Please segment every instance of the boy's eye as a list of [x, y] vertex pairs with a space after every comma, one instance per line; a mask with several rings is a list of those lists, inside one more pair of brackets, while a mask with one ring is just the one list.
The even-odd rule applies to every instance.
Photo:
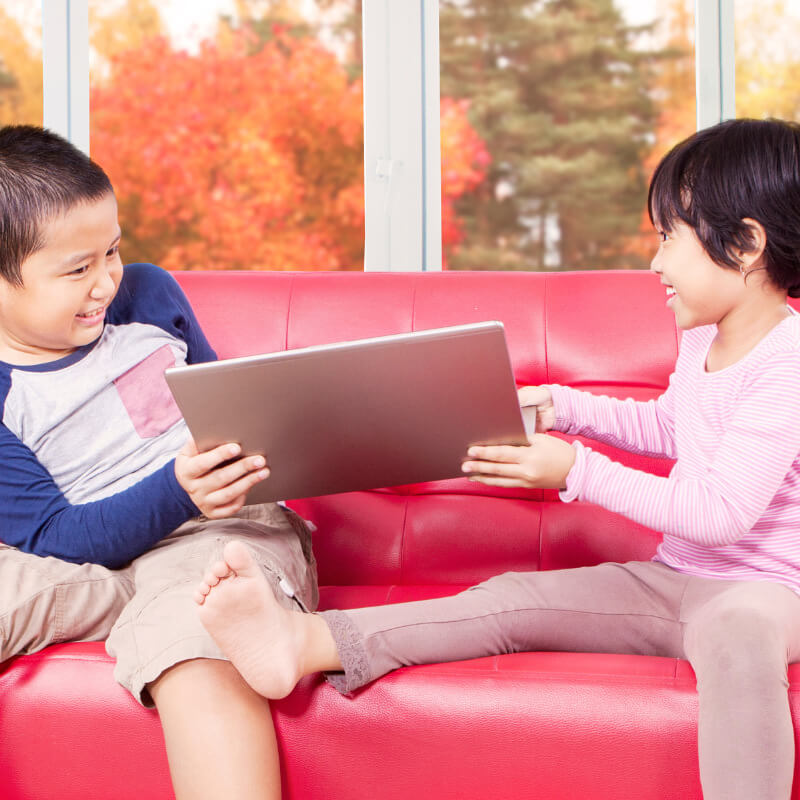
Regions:
[[88, 271], [89, 267], [88, 265], [84, 265], [84, 266], [79, 267], [72, 271], [71, 272], [70, 274], [76, 275], [80, 275], [84, 274]]
[[110, 248], [107, 252], [105, 257], [110, 258], [114, 256], [119, 253], [120, 246], [121, 245], [117, 244]]

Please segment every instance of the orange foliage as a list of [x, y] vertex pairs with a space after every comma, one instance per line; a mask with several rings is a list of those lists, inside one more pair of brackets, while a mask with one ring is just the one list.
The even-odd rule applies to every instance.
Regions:
[[445, 263], [448, 251], [453, 249], [463, 240], [463, 230], [455, 210], [456, 199], [472, 191], [480, 185], [486, 177], [490, 156], [485, 144], [470, 124], [467, 117], [469, 101], [442, 98], [440, 123], [442, 172], [442, 237]]
[[[169, 269], [356, 269], [362, 267], [364, 234], [363, 97], [361, 80], [350, 80], [338, 58], [311, 37], [294, 37], [278, 27], [264, 45], [249, 32], [222, 27], [215, 39], [204, 42], [196, 55], [174, 50], [167, 39], [155, 37], [111, 59], [108, 79], [92, 91], [92, 155], [108, 172], [119, 197], [126, 259], [152, 260]], [[450, 242], [461, 236], [452, 208], [453, 199], [483, 179], [479, 166], [483, 144], [468, 124], [464, 107], [447, 103], [442, 135], [448, 137], [444, 198]]]

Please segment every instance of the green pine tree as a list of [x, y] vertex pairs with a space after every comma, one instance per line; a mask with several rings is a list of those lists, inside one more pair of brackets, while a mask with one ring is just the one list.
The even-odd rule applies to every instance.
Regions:
[[509, 269], [594, 268], [625, 265], [621, 250], [625, 237], [637, 231], [646, 194], [646, 177], [642, 166], [657, 118], [648, 92], [657, 55], [634, 48], [634, 39], [643, 29], [628, 26], [611, 0], [441, 0], [441, 94], [470, 99], [470, 121], [486, 142], [492, 159], [489, 175], [477, 192], [461, 199], [458, 208], [467, 236], [450, 261], [450, 268]]

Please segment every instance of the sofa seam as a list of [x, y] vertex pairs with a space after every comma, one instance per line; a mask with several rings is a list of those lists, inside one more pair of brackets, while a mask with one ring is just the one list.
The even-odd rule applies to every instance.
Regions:
[[549, 276], [546, 275], [544, 281], [544, 297], [543, 301], [544, 333], [543, 337], [545, 364], [545, 383], [550, 384], [549, 346], [548, 337], [548, 300]]
[[403, 517], [401, 530], [400, 553], [400, 561], [399, 578], [402, 585], [405, 581], [405, 555], [406, 533], [406, 527], [408, 518], [409, 504], [410, 497], [406, 494], [404, 504]]
[[293, 275], [290, 281], [289, 292], [289, 296], [287, 301], [286, 317], [284, 331], [284, 340], [283, 347], [284, 351], [288, 349], [290, 319], [294, 293], [297, 276]]

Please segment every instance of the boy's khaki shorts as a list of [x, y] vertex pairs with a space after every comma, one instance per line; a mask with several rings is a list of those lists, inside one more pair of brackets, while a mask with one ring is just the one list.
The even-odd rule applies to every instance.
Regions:
[[218, 521], [200, 517], [188, 521], [124, 569], [112, 570], [93, 564], [76, 565], [53, 558], [40, 558], [0, 544], [0, 661], [19, 654], [31, 653], [57, 642], [107, 640], [107, 652], [116, 658], [115, 677], [141, 704], [152, 705], [146, 686], [180, 661], [198, 658], [225, 659], [201, 624], [193, 595], [209, 563], [221, 558], [224, 545], [235, 538], [249, 545], [281, 604], [288, 608], [313, 612], [318, 602], [316, 570], [308, 527], [293, 511], [274, 504], [244, 507], [235, 517]]

